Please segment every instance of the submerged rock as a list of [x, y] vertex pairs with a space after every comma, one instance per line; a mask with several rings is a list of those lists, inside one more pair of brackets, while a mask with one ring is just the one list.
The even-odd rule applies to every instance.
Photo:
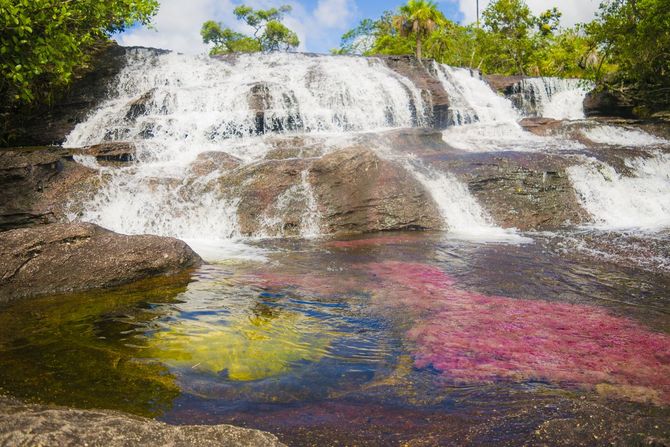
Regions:
[[194, 425], [172, 426], [149, 419], [131, 416], [109, 410], [82, 410], [43, 405], [25, 404], [9, 397], [0, 397], [0, 445], [69, 446], [83, 446], [118, 447], [130, 445], [187, 447], [196, 446], [275, 447], [284, 446], [275, 436], [265, 432], [226, 425], [198, 426]]
[[65, 293], [111, 287], [154, 276], [175, 274], [201, 264], [201, 259], [183, 242], [176, 239], [149, 235], [131, 236], [117, 234], [92, 224], [81, 223], [77, 224], [54, 224], [25, 229], [17, 229], [0, 233], [0, 256], [3, 260], [0, 270], [0, 302], [40, 295]]

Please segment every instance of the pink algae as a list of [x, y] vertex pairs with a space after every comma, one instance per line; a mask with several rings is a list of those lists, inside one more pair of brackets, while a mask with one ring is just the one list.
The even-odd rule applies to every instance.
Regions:
[[647, 396], [652, 389], [656, 401], [670, 403], [670, 336], [653, 332], [631, 320], [610, 315], [607, 311], [593, 306], [483, 295], [457, 289], [453, 280], [439, 269], [425, 264], [388, 262], [368, 265], [371, 272], [385, 285], [383, 293], [392, 295], [406, 306], [429, 311], [408, 334], [416, 344], [415, 365], [420, 368], [431, 366], [451, 380], [465, 382], [487, 382], [501, 379], [518, 380], [539, 380], [580, 385], [589, 387], [601, 384], [616, 385], [628, 390], [632, 388], [643, 389]]
[[539, 380], [588, 388], [606, 386], [611, 394], [627, 395], [633, 390], [657, 403], [670, 403], [670, 335], [654, 332], [630, 319], [613, 316], [604, 309], [594, 306], [486, 295], [458, 289], [454, 280], [437, 267], [422, 263], [383, 262], [358, 265], [359, 275], [293, 275], [271, 274], [262, 275], [264, 284], [271, 287], [292, 285], [307, 293], [330, 294], [348, 291], [371, 292], [379, 305], [401, 308], [405, 314], [414, 316], [415, 323], [407, 335], [414, 345], [413, 360], [418, 368], [433, 367], [446, 379], [454, 382], [477, 383], [510, 380], [514, 381]]

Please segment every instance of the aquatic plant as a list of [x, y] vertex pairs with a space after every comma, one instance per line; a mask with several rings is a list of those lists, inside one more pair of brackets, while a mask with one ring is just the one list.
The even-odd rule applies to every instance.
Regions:
[[416, 368], [430, 367], [440, 370], [444, 377], [457, 382], [488, 382], [502, 379], [515, 380], [540, 380], [591, 387], [598, 385], [597, 390], [607, 390], [607, 395], [618, 394], [628, 398], [670, 403], [670, 335], [653, 332], [630, 319], [617, 317], [598, 307], [541, 300], [519, 299], [475, 293], [457, 289], [455, 281], [439, 269], [426, 264], [387, 262], [366, 266], [384, 285], [378, 292], [394, 298], [400, 304], [416, 309], [426, 310], [408, 335], [416, 344], [414, 355]]

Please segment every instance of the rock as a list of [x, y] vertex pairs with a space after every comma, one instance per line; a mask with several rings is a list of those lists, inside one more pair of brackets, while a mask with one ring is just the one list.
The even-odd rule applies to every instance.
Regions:
[[64, 219], [66, 213], [91, 197], [99, 187], [101, 180], [97, 172], [72, 161], [72, 154], [67, 150], [50, 147], [5, 150], [0, 150], [0, 187], [2, 191], [0, 198], [0, 231], [54, 222]]
[[313, 186], [322, 217], [323, 231], [330, 233], [358, 233], [393, 230], [412, 229], [443, 229], [443, 222], [437, 207], [430, 195], [420, 183], [403, 167], [387, 160], [382, 159], [371, 150], [359, 147], [353, 147], [328, 154], [313, 163], [310, 171], [309, 180]]
[[527, 76], [517, 76], [495, 75], [485, 75], [484, 79], [491, 87], [493, 89], [507, 96], [513, 94], [518, 84], [523, 80], [527, 78]]
[[4, 260], [0, 267], [0, 301], [4, 301], [40, 295], [65, 293], [117, 286], [149, 277], [174, 274], [199, 265], [202, 261], [184, 242], [174, 239], [148, 235], [138, 236], [129, 236], [117, 234], [92, 224], [79, 223], [75, 224], [52, 224], [29, 228], [12, 230], [0, 233], [0, 257]]
[[313, 161], [302, 159], [291, 159], [287, 160], [269, 160], [244, 166], [219, 180], [220, 188], [227, 197], [240, 199], [237, 210], [239, 227], [242, 234], [248, 236], [254, 235], [273, 236], [294, 236], [300, 234], [300, 227], [304, 211], [308, 205], [306, 192], [301, 188], [302, 180], [302, 172], [308, 169]]
[[470, 191], [499, 226], [524, 230], [553, 230], [588, 222], [590, 217], [580, 204], [567, 174], [566, 170], [574, 161], [566, 157], [539, 153], [520, 153], [508, 152], [503, 154], [489, 153], [470, 153], [440, 161], [434, 161], [440, 168], [452, 172], [462, 181], [467, 183]]
[[593, 90], [587, 94], [584, 101], [584, 112], [587, 117], [595, 117], [600, 116], [611, 117], [634, 118], [633, 108], [635, 106], [614, 93], [609, 91], [597, 91]]
[[[272, 90], [269, 83], [264, 82], [260, 82], [252, 85], [249, 91], [248, 98], [249, 108], [255, 116], [255, 134], [262, 134], [271, 132], [294, 131], [302, 129], [303, 125], [297, 100], [294, 93], [290, 91], [283, 91], [280, 98], [276, 98], [272, 96]], [[280, 100], [283, 104], [283, 109], [288, 111], [287, 115], [283, 116], [278, 116], [273, 109], [273, 104]], [[275, 85], [274, 90], [282, 91], [282, 87]]]
[[426, 126], [438, 129], [445, 129], [449, 123], [449, 97], [442, 84], [435, 73], [431, 73], [427, 67], [432, 67], [432, 60], [427, 60], [422, 64], [413, 56], [406, 56], [386, 56], [382, 58], [388, 67], [401, 75], [406, 77], [412, 81], [416, 87], [420, 89], [422, 93], [422, 97], [427, 108], [424, 113], [430, 118]]
[[204, 152], [199, 154], [195, 161], [191, 164], [190, 169], [193, 174], [198, 177], [203, 177], [212, 173], [217, 170], [224, 171], [228, 171], [236, 168], [241, 164], [241, 160], [225, 152], [209, 151], [211, 152]]
[[547, 136], [552, 134], [562, 127], [562, 122], [558, 120], [547, 118], [538, 117], [536, 118], [525, 118], [521, 120], [519, 124], [523, 127], [523, 129], [530, 132], [540, 136]]
[[226, 425], [196, 426], [172, 426], [149, 419], [136, 417], [117, 412], [104, 410], [80, 410], [46, 405], [24, 404], [12, 398], [0, 397], [0, 444], [10, 446], [78, 446], [101, 447], [150, 446], [161, 447], [165, 446], [178, 447], [206, 446], [255, 447], [278, 447], [283, 446], [275, 436], [265, 432]]
[[106, 142], [97, 145], [89, 146], [83, 148], [71, 149], [68, 150], [69, 154], [76, 155], [82, 155], [95, 157], [98, 162], [102, 164], [106, 162], [110, 162], [114, 164], [123, 163], [127, 163], [131, 161], [135, 158], [136, 148], [134, 144], [129, 142]]
[[154, 100], [154, 95], [157, 89], [153, 88], [136, 99], [128, 104], [128, 111], [125, 116], [126, 120], [133, 122], [140, 116], [146, 115], [150, 108], [151, 104]]

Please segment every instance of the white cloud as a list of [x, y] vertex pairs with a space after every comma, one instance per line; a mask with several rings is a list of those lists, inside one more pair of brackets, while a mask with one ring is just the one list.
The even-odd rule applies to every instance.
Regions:
[[301, 41], [300, 50], [326, 51], [331, 46], [336, 46], [341, 32], [347, 28], [356, 15], [357, 7], [355, 0], [319, 0], [313, 11], [306, 10], [303, 5], [295, 0], [249, 0], [243, 1], [221, 0], [189, 0], [186, 6], [182, 0], [160, 0], [160, 9], [153, 22], [153, 29], [136, 28], [116, 36], [116, 40], [123, 46], [143, 46], [161, 48], [187, 53], [196, 54], [206, 52], [208, 47], [203, 43], [199, 33], [203, 22], [210, 20], [219, 21], [239, 31], [246, 31], [245, 26], [235, 19], [232, 12], [237, 4], [243, 3], [256, 8], [267, 8], [289, 3], [294, 9], [285, 19], [285, 24], [297, 33]]
[[351, 0], [319, 0], [317, 7], [314, 13], [317, 23], [328, 28], [344, 28], [354, 17], [356, 10], [356, 4]]
[[[587, 22], [593, 19], [596, 11], [600, 3], [600, 0], [526, 0], [533, 13], [538, 14], [548, 9], [556, 7], [563, 13], [561, 20], [562, 26], [571, 26], [581, 22]], [[458, 0], [461, 11], [465, 17], [463, 22], [468, 24], [476, 21], [476, 0]], [[490, 0], [479, 0], [480, 8], [480, 14], [490, 2]]]

